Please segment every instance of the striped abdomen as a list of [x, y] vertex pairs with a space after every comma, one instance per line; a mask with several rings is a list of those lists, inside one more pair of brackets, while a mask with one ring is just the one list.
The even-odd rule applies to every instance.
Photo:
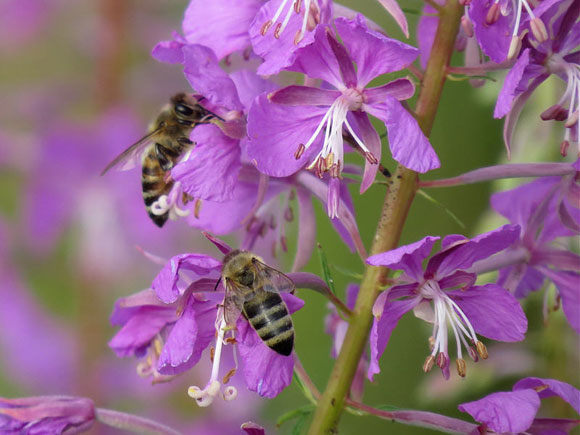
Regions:
[[264, 343], [279, 354], [287, 356], [291, 354], [293, 348], [294, 336], [293, 324], [286, 305], [279, 294], [265, 291], [257, 291], [256, 296], [244, 303], [243, 308], [243, 313]]
[[149, 216], [157, 226], [162, 227], [169, 217], [169, 212], [158, 216], [151, 211], [152, 204], [159, 199], [161, 195], [168, 194], [171, 189], [173, 182], [167, 183], [164, 180], [166, 172], [162, 170], [160, 163], [155, 152], [154, 146], [150, 146], [148, 150], [144, 153], [142, 161], [142, 192], [147, 211]]

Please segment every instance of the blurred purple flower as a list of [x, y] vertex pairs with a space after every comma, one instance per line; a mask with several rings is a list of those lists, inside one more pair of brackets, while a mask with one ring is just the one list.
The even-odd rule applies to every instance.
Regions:
[[4, 434], [46, 434], [79, 433], [86, 431], [91, 427], [95, 418], [95, 410], [93, 402], [89, 399], [63, 396], [40, 396], [36, 397], [10, 399], [0, 398], [0, 431]]
[[[485, 429], [490, 429], [497, 433], [538, 433], [565, 434], [578, 425], [578, 420], [535, 418], [540, 406], [540, 399], [553, 396], [558, 396], [571, 405], [580, 414], [580, 391], [566, 383], [552, 379], [530, 378], [525, 378], [515, 384], [512, 392], [503, 392], [493, 393], [479, 400], [458, 405], [459, 410], [468, 413], [477, 421], [483, 424]], [[549, 427], [549, 432], [541, 431]]]
[[[580, 224], [580, 208], [577, 184], [572, 177], [544, 177], [514, 189], [494, 194], [491, 198], [492, 208], [513, 223], [522, 227], [522, 234], [505, 254], [521, 259], [516, 264], [501, 269], [498, 283], [514, 293], [517, 298], [524, 298], [532, 291], [539, 290], [546, 279], [551, 280], [557, 287], [565, 315], [571, 325], [576, 331], [580, 333], [580, 303], [578, 290], [580, 286], [580, 256], [567, 250], [554, 248], [553, 243], [556, 238], [574, 235], [569, 226]], [[569, 225], [563, 225], [562, 216]]]
[[46, 26], [50, 20], [54, 10], [59, 6], [58, 1], [52, 0], [5, 0], [0, 3], [0, 51], [9, 53], [17, 50], [23, 45], [32, 41]]
[[[367, 113], [381, 119], [387, 127], [391, 150], [395, 160], [416, 171], [425, 172], [440, 166], [437, 156], [415, 120], [397, 100], [411, 98], [415, 88], [409, 79], [400, 79], [376, 88], [364, 88], [372, 79], [386, 73], [401, 70], [417, 57], [416, 49], [368, 29], [361, 15], [354, 21], [339, 18], [335, 20], [335, 25], [345, 45], [340, 44], [324, 25], [315, 30], [314, 43], [296, 51], [296, 60], [290, 69], [330, 83], [337, 90], [329, 90], [303, 86], [290, 86], [268, 95], [263, 94], [252, 105], [248, 119], [248, 157], [254, 160], [259, 170], [271, 176], [282, 177], [291, 175], [306, 165], [320, 176], [327, 172], [335, 179], [340, 178], [344, 164], [343, 127], [346, 128], [367, 160], [361, 188], [362, 193], [373, 183], [381, 155], [380, 139], [370, 122]], [[332, 181], [329, 196], [337, 196], [338, 183]], [[330, 216], [336, 211], [332, 207]]]
[[[580, 87], [580, 55], [577, 50], [580, 42], [580, 23], [578, 19], [580, 12], [580, 0], [548, 0], [543, 2], [534, 10], [539, 23], [546, 23], [548, 28], [545, 39], [541, 41], [526, 40], [523, 51], [508, 74], [498, 97], [494, 112], [494, 118], [501, 118], [507, 115], [504, 139], [509, 152], [512, 133], [520, 113], [525, 103], [539, 85], [552, 75], [559, 77], [567, 84], [566, 89], [556, 104], [543, 112], [541, 116], [543, 120], [564, 121], [565, 131], [561, 154], [566, 154], [568, 145], [572, 142], [578, 142], [579, 131]], [[494, 31], [495, 36], [503, 33]]]
[[369, 380], [380, 371], [378, 361], [386, 347], [392, 331], [402, 316], [410, 310], [414, 310], [415, 315], [433, 324], [432, 350], [423, 367], [428, 372], [435, 363], [441, 368], [445, 377], [449, 378], [448, 323], [451, 327], [457, 343], [457, 368], [460, 376], [465, 376], [465, 362], [462, 356], [462, 343], [474, 361], [487, 358], [486, 346], [477, 338], [476, 333], [495, 340], [512, 342], [523, 340], [527, 327], [527, 320], [517, 300], [507, 291], [497, 284], [474, 286], [477, 276], [466, 271], [475, 262], [506, 248], [516, 240], [519, 234], [519, 227], [515, 225], [506, 225], [494, 231], [482, 234], [472, 239], [467, 239], [460, 235], [449, 235], [442, 240], [442, 250], [430, 258], [424, 271], [422, 265], [423, 260], [428, 257], [434, 243], [439, 237], [428, 236], [418, 242], [400, 247], [394, 250], [369, 257], [366, 263], [377, 266], [384, 266], [405, 272], [398, 280], [403, 282], [380, 294], [373, 307], [374, 320], [370, 336], [371, 360], [368, 374]]

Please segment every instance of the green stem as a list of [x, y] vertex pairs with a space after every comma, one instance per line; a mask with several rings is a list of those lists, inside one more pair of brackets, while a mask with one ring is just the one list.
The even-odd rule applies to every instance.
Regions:
[[[387, 283], [388, 268], [366, 266], [356, 303], [342, 347], [330, 376], [326, 389], [320, 399], [309, 430], [311, 435], [336, 433], [337, 427], [358, 363], [366, 345], [373, 319], [372, 308], [381, 286]], [[439, 23], [429, 61], [422, 82], [416, 109], [416, 118], [423, 132], [429, 136], [434, 121], [446, 75], [446, 69], [452, 54], [463, 8], [457, 0], [448, 0], [440, 12]], [[397, 248], [402, 229], [417, 188], [417, 173], [399, 165], [388, 188], [370, 253], [371, 255]]]

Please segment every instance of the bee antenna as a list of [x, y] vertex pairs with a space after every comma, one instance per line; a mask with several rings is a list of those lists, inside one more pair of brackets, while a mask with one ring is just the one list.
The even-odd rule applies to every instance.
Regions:
[[217, 291], [217, 288], [220, 283], [222, 278], [220, 277], [216, 283], [215, 288], [214, 286], [214, 291]]

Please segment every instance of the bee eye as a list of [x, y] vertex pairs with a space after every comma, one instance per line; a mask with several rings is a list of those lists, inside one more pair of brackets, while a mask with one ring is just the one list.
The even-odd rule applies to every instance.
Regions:
[[179, 103], [177, 103], [174, 108], [176, 112], [185, 116], [190, 116], [194, 113], [193, 109], [183, 104]]

